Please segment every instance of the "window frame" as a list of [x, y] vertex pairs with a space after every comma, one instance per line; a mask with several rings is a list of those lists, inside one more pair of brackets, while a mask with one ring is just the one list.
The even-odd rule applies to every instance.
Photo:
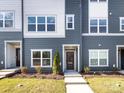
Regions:
[[122, 23], [122, 20], [124, 20], [124, 17], [120, 17], [120, 31], [124, 31], [124, 29], [122, 29], [122, 25], [124, 24], [123, 24]]
[[93, 1], [89, 0], [90, 3], [104, 3], [108, 2], [108, 0], [104, 1], [96, 0], [98, 1]]
[[[89, 49], [89, 67], [108, 67], [109, 65], [109, 49]], [[91, 65], [91, 61], [90, 52], [91, 52], [94, 51], [99, 52], [97, 53], [98, 57], [97, 59], [98, 61], [98, 65]], [[100, 56], [99, 56], [101, 51], [103, 51], [107, 52], [107, 64], [105, 65], [100, 65]]]
[[[3, 27], [0, 27], [0, 29], [7, 29], [14, 28], [15, 22], [15, 12], [13, 11], [6, 10], [8, 11], [0, 11], [0, 12], [3, 16], [3, 19], [0, 19], [1, 20], [3, 21]], [[12, 23], [12, 27], [5, 27], [5, 21], [8, 20], [12, 20], [13, 24]], [[6, 13], [12, 13], [13, 15], [12, 19], [5, 19]]]
[[[89, 18], [89, 34], [107, 34], [108, 32], [108, 18]], [[97, 20], [97, 33], [92, 33], [91, 30], [91, 24], [90, 26], [91, 20]], [[100, 20], [106, 20], [106, 32], [105, 33], [101, 33], [100, 30]], [[103, 27], [102, 25], [101, 27]]]
[[[33, 15], [35, 16], [27, 16], [27, 31], [31, 33], [31, 32], [34, 33], [47, 33], [45, 32], [50, 33], [58, 31], [57, 30], [57, 16], [55, 15], [41, 15], [37, 16]], [[55, 23], [52, 24], [55, 24], [55, 31], [48, 31], [47, 29], [47, 25], [50, 23], [47, 23], [47, 18], [50, 17], [54, 17], [55, 19]], [[28, 18], [31, 17], [35, 17], [36, 20], [34, 21], [36, 21], [35, 26], [36, 24], [35, 31], [29, 31], [28, 29], [28, 25], [31, 23], [28, 23]], [[38, 31], [38, 25], [43, 23], [38, 23], [38, 17], [45, 17], [45, 31]]]
[[[33, 63], [33, 58], [34, 60], [33, 56], [33, 52], [36, 52], [34, 51], [39, 52], [41, 53], [40, 59], [42, 61], [40, 63], [41, 65], [39, 66], [46, 68], [51, 68], [52, 66], [52, 49], [31, 49], [31, 67], [36, 67], [38, 66], [34, 66]], [[50, 61], [50, 65], [48, 66], [43, 66], [42, 60], [44, 59], [42, 56], [43, 51], [44, 52], [50, 52], [50, 59], [49, 57]]]
[[[66, 30], [74, 30], [75, 28], [75, 15], [73, 14], [66, 14]], [[72, 28], [68, 28], [68, 22], [69, 24], [68, 19], [68, 17], [72, 17], [72, 23], [71, 21], [72, 25]]]

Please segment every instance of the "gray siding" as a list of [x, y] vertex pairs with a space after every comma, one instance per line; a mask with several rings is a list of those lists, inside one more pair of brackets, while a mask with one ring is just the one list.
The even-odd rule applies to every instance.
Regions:
[[[0, 69], [4, 68], [5, 64], [5, 58], [4, 60], [5, 56], [4, 51], [5, 53], [4, 45], [4, 41], [9, 40], [22, 40], [21, 33], [22, 32], [0, 32]], [[1, 64], [1, 62], [2, 60], [4, 64]]]
[[[58, 48], [60, 53], [61, 58], [61, 62], [63, 62], [62, 57], [62, 44], [79, 44], [81, 43], [81, 39], [80, 24], [80, 0], [66, 0], [66, 9], [65, 14], [75, 14], [75, 30], [70, 30], [65, 32], [66, 34], [66, 38], [58, 38], [60, 39], [55, 38], [51, 38], [47, 39], [48, 38], [41, 39], [43, 38], [39, 39], [33, 39], [35, 38], [29, 39], [28, 38], [26, 39], [25, 37], [24, 42], [24, 62], [25, 64], [23, 65], [30, 67], [31, 65], [31, 50], [29, 49], [53, 49], [53, 56], [57, 47]], [[45, 71], [49, 72], [50, 70], [50, 68], [46, 69], [42, 69]]]

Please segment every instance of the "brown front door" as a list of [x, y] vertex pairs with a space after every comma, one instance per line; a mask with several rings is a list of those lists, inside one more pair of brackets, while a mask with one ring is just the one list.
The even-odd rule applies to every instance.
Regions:
[[74, 70], [74, 52], [66, 52], [66, 58], [67, 70]]
[[16, 48], [16, 66], [19, 67], [20, 65], [20, 48]]

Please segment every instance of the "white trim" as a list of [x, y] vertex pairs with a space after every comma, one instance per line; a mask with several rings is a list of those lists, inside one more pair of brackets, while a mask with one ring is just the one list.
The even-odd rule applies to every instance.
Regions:
[[63, 65], [63, 72], [66, 70], [65, 65], [65, 46], [76, 46], [78, 49], [77, 53], [78, 51], [78, 73], [80, 70], [80, 45], [78, 44], [63, 44], [62, 47], [63, 58], [62, 56], [63, 60], [63, 63], [62, 61]]
[[100, 34], [96, 33], [82, 33], [82, 36], [124, 36], [124, 33], [106, 33], [102, 34], [104, 33], [98, 33]]
[[[35, 67], [37, 66], [33, 66], [32, 56], [34, 51], [38, 51], [41, 52], [41, 58], [40, 56], [41, 62], [41, 67], [46, 68], [50, 67], [51, 69], [52, 65], [52, 49], [31, 49], [31, 67]], [[43, 66], [42, 63], [42, 53], [45, 51], [49, 51], [50, 53], [50, 66]]]
[[119, 68], [119, 63], [118, 59], [119, 61], [118, 54], [118, 50], [119, 48], [123, 48], [124, 46], [124, 45], [116, 45], [116, 67]]
[[[74, 19], [75, 15], [73, 14], [66, 14], [66, 30], [74, 30], [75, 28], [75, 21], [74, 23], [75, 17]], [[72, 17], [72, 28], [68, 28], [68, 22], [69, 24], [68, 20], [68, 17]]]
[[122, 25], [124, 24], [123, 24], [122, 23], [122, 20], [124, 20], [124, 17], [120, 17], [120, 31], [124, 31], [124, 29], [122, 29]]
[[[88, 55], [89, 57], [89, 67], [108, 67], [109, 65], [109, 49], [90, 49], [88, 50], [89, 52], [88, 53], [90, 54], [91, 51], [95, 51], [98, 52], [98, 65], [91, 65], [91, 64], [90, 60], [91, 62], [90, 58], [91, 59], [89, 55]], [[99, 62], [99, 53], [102, 51], [106, 51], [107, 53], [107, 65], [100, 65]]]
[[89, 0], [90, 3], [104, 3], [108, 2], [108, 0], [104, 1], [96, 0], [98, 1], [91, 1]]
[[6, 51], [7, 53], [6, 49], [7, 43], [20, 43], [20, 67], [22, 67], [22, 41], [18, 40], [5, 40], [4, 43], [4, 53], [5, 59], [4, 57], [5, 63], [5, 70], [7, 68], [7, 64], [6, 59], [7, 61], [6, 56]]

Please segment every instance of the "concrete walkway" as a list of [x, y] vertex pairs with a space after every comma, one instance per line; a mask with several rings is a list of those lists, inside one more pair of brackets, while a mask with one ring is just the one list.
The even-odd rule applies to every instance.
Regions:
[[13, 69], [6, 69], [0, 70], [0, 79], [2, 79], [6, 77], [8, 77], [18, 72], [20, 70], [17, 68]]
[[64, 79], [66, 86], [66, 93], [94, 93], [87, 83], [79, 73], [75, 72], [66, 72], [64, 73], [65, 79], [65, 81]]

